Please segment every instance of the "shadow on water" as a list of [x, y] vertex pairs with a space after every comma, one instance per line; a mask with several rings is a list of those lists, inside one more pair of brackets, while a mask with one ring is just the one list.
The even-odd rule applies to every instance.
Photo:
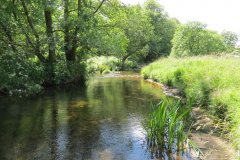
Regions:
[[106, 77], [101, 77], [90, 79], [86, 87], [70, 87], [62, 89], [54, 89], [47, 91], [44, 95], [27, 100], [16, 102], [8, 102], [4, 99], [0, 99], [0, 159], [58, 159], [153, 159], [151, 152], [147, 147], [146, 134], [141, 123], [146, 116], [151, 111], [150, 104], [153, 102], [158, 102], [163, 94], [159, 88], [155, 88], [138, 77], [132, 76], [110, 76]]

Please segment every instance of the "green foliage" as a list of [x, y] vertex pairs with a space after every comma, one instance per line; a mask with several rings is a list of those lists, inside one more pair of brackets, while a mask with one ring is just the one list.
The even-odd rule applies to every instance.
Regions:
[[[40, 86], [45, 86], [63, 84], [69, 83], [73, 81], [86, 79], [87, 75], [87, 68], [84, 62], [87, 58], [98, 55], [111, 55], [118, 58], [116, 62], [99, 65], [96, 70], [103, 73], [122, 68], [128, 69], [136, 67], [136, 62], [142, 61], [149, 49], [147, 43], [152, 32], [152, 27], [148, 16], [143, 9], [139, 5], [131, 6], [126, 6], [117, 0], [100, 2], [95, 0], [83, 1], [71, 1], [67, 0], [59, 1], [41, 1], [32, 0], [30, 4], [28, 0], [20, 0], [18, 1], [6, 1], [0, 2], [1, 9], [0, 14], [0, 32], [2, 36], [0, 43], [1, 47], [0, 52], [10, 57], [3, 57], [4, 61], [12, 67], [14, 67], [9, 59], [17, 59], [11, 56], [19, 55], [22, 64], [28, 64], [40, 66], [41, 72], [39, 80], [33, 82]], [[6, 87], [7, 80], [2, 80], [0, 87], [4, 90], [12, 90], [20, 85], [26, 84], [27, 79], [16, 82], [19, 85], [13, 85], [10, 87]], [[25, 74], [32, 74], [30, 67], [24, 66], [25, 70]], [[4, 73], [7, 67], [3, 65], [2, 72]], [[40, 67], [32, 67], [37, 69]], [[31, 79], [28, 83], [32, 83]]]
[[36, 63], [31, 60], [22, 54], [18, 54], [18, 55], [13, 52], [9, 52], [9, 54], [1, 54], [0, 57], [0, 62], [1, 60], [0, 67], [0, 91], [8, 95], [13, 95], [18, 96], [34, 94], [40, 92], [42, 88], [40, 84], [43, 82], [44, 68], [40, 63]]
[[240, 55], [240, 48], [238, 47], [237, 47], [233, 50], [232, 54], [238, 56]]
[[146, 12], [146, 13], [150, 19], [150, 22], [153, 27], [153, 34], [151, 34], [150, 39], [148, 43], [149, 47], [149, 51], [147, 55], [146, 60], [149, 61], [155, 60], [161, 56], [165, 56], [170, 54], [172, 46], [171, 41], [175, 32], [176, 27], [178, 22], [174, 19], [170, 19], [168, 15], [164, 10], [163, 8], [157, 1], [153, 0], [147, 0], [144, 4], [144, 8]]
[[152, 25], [151, 25], [148, 17], [144, 12], [140, 6], [133, 6], [128, 10], [127, 14], [128, 18], [127, 21], [127, 25], [125, 26], [124, 27], [125, 32], [129, 40], [128, 50], [127, 48], [128, 53], [132, 53], [136, 52], [140, 50], [145, 46], [146, 46], [151, 34], [152, 34]]
[[90, 47], [95, 49], [95, 54], [109, 56], [109, 55], [116, 56], [119, 54], [124, 53], [126, 52], [128, 44], [128, 38], [125, 33], [123, 28], [126, 24], [127, 19], [126, 12], [128, 8], [122, 5], [119, 0], [115, 0], [113, 1], [106, 1], [101, 8], [99, 13], [97, 16], [97, 23], [94, 29], [92, 29], [88, 37], [89, 45]]
[[93, 57], [87, 60], [87, 69], [90, 74], [93, 73], [101, 73], [99, 74], [105, 73], [109, 73], [107, 72], [119, 70], [119, 60], [115, 57], [111, 56], [109, 57], [101, 56], [99, 57]]
[[181, 107], [180, 103], [178, 102], [170, 103], [160, 102], [160, 103], [154, 106], [153, 105], [154, 111], [146, 118], [145, 123], [145, 128], [147, 132], [148, 138], [148, 142], [150, 146], [155, 148], [155, 152], [162, 151], [166, 151], [171, 153], [175, 153], [178, 151], [184, 150], [184, 144], [188, 138], [186, 133], [184, 133], [185, 123], [186, 116], [188, 116], [190, 111], [190, 109], [186, 107], [186, 108]]
[[100, 54], [104, 55], [108, 55], [114, 56], [121, 59], [121, 70], [126, 69], [125, 63], [128, 59], [132, 61], [139, 62], [143, 61], [144, 57], [147, 55], [149, 47], [148, 46], [148, 42], [152, 33], [152, 29], [153, 29], [148, 16], [145, 12], [143, 8], [138, 5], [126, 6], [122, 4], [118, 1], [114, 1], [110, 3], [107, 3], [102, 7], [101, 12], [104, 16], [100, 18], [99, 29], [93, 37], [95, 37], [92, 44], [93, 44]]
[[223, 30], [222, 35], [224, 39], [224, 43], [226, 44], [228, 52], [232, 52], [235, 48], [238, 41], [238, 35], [236, 33], [229, 31], [224, 31]]
[[128, 9], [126, 13], [127, 17], [127, 25], [124, 26], [124, 31], [128, 39], [128, 41], [127, 52], [121, 53], [117, 56], [121, 59], [122, 64], [121, 69], [124, 69], [125, 62], [130, 56], [132, 60], [137, 60], [133, 58], [136, 58], [136, 56], [139, 61], [140, 56], [141, 58], [145, 57], [148, 50], [148, 42], [152, 33], [153, 29], [148, 16], [145, 13], [140, 6], [132, 6], [132, 7]]
[[86, 79], [86, 65], [83, 63], [77, 62], [70, 64], [65, 61], [61, 59], [57, 59], [56, 63], [53, 67], [54, 77], [50, 83], [49, 81], [48, 76], [48, 64], [44, 64], [40, 63], [37, 59], [28, 56], [24, 54], [17, 54], [13, 52], [9, 51], [9, 54], [1, 54], [0, 57], [1, 64], [0, 65], [0, 75], [1, 73], [0, 82], [0, 92], [7, 95], [20, 96], [26, 96], [33, 95], [38, 93], [42, 90], [43, 86], [50, 85], [55, 85], [68, 83], [73, 82], [84, 82]]
[[[89, 74], [96, 73], [104, 74], [107, 73], [114, 71], [119, 71], [121, 68], [121, 60], [113, 56], [101, 56], [97, 57], [93, 57], [88, 59], [87, 62], [87, 71]], [[128, 70], [136, 69], [137, 68], [137, 64], [129, 60], [127, 60], [125, 64], [125, 69]]]
[[173, 86], [179, 88], [183, 90], [184, 94], [188, 101], [192, 101], [195, 105], [199, 105], [204, 107], [214, 115], [215, 115], [221, 120], [219, 121], [228, 122], [223, 129], [230, 131], [229, 136], [235, 146], [239, 148], [240, 142], [240, 132], [239, 128], [240, 124], [239, 118], [240, 114], [240, 94], [239, 90], [240, 82], [240, 78], [239, 74], [235, 74], [240, 72], [239, 63], [240, 65], [240, 59], [236, 57], [232, 57], [224, 56], [220, 57], [210, 56], [206, 56], [202, 57], [198, 57], [184, 58], [179, 59], [175, 58], [165, 58], [155, 62], [146, 67], [142, 69], [142, 74], [145, 78], [149, 78], [154, 79], [162, 83], [166, 84], [170, 81]]
[[[0, 87], [2, 91], [7, 92], [17, 90], [29, 94], [39, 92], [41, 86], [45, 86], [63, 84], [74, 82], [78, 80], [82, 82], [87, 78], [86, 66], [84, 62], [84, 59], [89, 50], [95, 50], [89, 46], [90, 41], [89, 38], [95, 31], [98, 17], [99, 8], [101, 8], [101, 3], [95, 0], [85, 1], [71, 1], [67, 0], [61, 1], [55, 1], [51, 0], [47, 1], [38, 1], [34, 0], [29, 3], [31, 1], [25, 0], [20, 0], [18, 1], [1, 1], [0, 4], [1, 8], [0, 15], [0, 32], [2, 36], [0, 40], [1, 47], [0, 52], [5, 55], [2, 57], [4, 64], [2, 64], [1, 72], [6, 74], [1, 81]], [[17, 61], [22, 68], [13, 68], [18, 66], [13, 65]], [[13, 75], [8, 83], [8, 75]], [[19, 71], [23, 76], [14, 73]], [[39, 69], [42, 71], [38, 74]], [[110, 47], [105, 45], [105, 48]], [[116, 43], [110, 45], [114, 46]], [[40, 78], [36, 80], [33, 78]]]
[[[126, 51], [128, 44], [128, 39], [125, 34], [124, 31], [118, 28], [103, 28], [105, 29], [100, 29], [94, 32], [93, 33], [91, 40], [91, 47], [96, 49], [97, 55], [112, 55], [117, 56], [122, 53], [126, 53]], [[107, 35], [106, 33], [107, 31]]]
[[54, 69], [54, 84], [56, 85], [60, 84], [73, 83], [84, 83], [84, 81], [88, 78], [87, 69], [86, 69], [87, 67], [85, 63], [83, 62], [78, 62], [80, 61], [74, 62], [68, 62], [62, 59], [57, 59]]
[[183, 25], [179, 26], [172, 40], [173, 46], [172, 50], [171, 55], [176, 56], [185, 56], [200, 55], [204, 55], [214, 53], [220, 53], [226, 51], [226, 47], [224, 42], [223, 37], [215, 32], [205, 29], [206, 26], [198, 22], [190, 22], [185, 25]]

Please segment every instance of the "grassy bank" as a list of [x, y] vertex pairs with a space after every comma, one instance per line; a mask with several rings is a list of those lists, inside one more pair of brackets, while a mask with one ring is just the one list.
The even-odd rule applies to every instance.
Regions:
[[224, 124], [226, 125], [222, 127], [226, 127], [229, 132], [229, 136], [233, 143], [235, 147], [240, 148], [240, 79], [240, 58], [236, 57], [220, 56], [222, 57], [208, 56], [201, 57], [177, 58], [167, 58], [161, 59], [143, 68], [141, 72], [144, 78], [149, 78], [167, 85], [176, 87], [181, 90], [183, 95], [187, 100], [192, 102], [196, 105], [204, 107], [221, 120], [229, 122]]

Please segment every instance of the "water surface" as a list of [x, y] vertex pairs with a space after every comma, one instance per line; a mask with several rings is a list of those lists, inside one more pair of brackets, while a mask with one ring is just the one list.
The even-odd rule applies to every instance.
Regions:
[[145, 133], [141, 123], [144, 118], [151, 110], [150, 103], [159, 101], [163, 95], [162, 90], [151, 85], [138, 77], [132, 76], [127, 76], [112, 75], [103, 77], [97, 77], [90, 79], [86, 87], [71, 87], [63, 89], [56, 89], [47, 91], [44, 95], [26, 100], [14, 102], [8, 102], [5, 98], [0, 98], [0, 159], [18, 159], [22, 160], [31, 159], [122, 159], [144, 160], [153, 158], [147, 148]]

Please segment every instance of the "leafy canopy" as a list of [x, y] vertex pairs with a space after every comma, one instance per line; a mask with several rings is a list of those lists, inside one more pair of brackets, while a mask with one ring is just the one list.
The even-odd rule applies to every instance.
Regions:
[[203, 24], [199, 22], [190, 22], [186, 24], [179, 26], [175, 34], [174, 35], [172, 42], [173, 46], [172, 50], [171, 55], [176, 56], [185, 56], [200, 55], [204, 55], [213, 53], [217, 53], [226, 51], [226, 47], [222, 36], [216, 32], [212, 31], [206, 29], [206, 25]]

